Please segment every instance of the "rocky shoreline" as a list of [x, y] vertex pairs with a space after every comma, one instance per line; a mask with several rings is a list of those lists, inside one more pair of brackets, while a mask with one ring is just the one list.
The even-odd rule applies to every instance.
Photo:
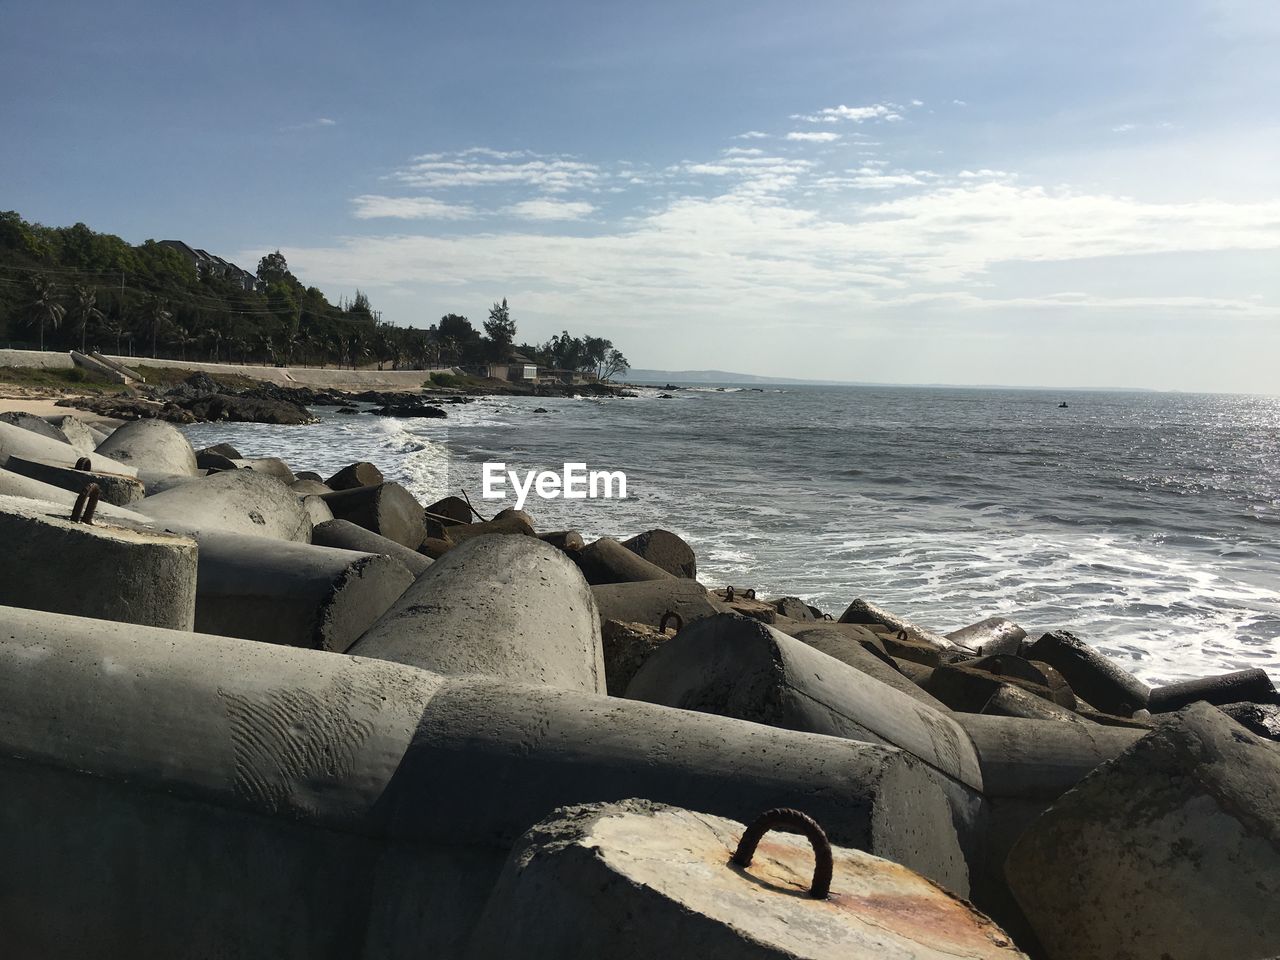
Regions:
[[492, 382], [485, 385], [456, 388], [423, 387], [419, 392], [366, 390], [356, 391], [283, 386], [263, 381], [251, 387], [233, 387], [200, 370], [181, 383], [169, 388], [139, 385], [113, 395], [70, 395], [58, 401], [60, 405], [120, 420], [154, 419], [179, 424], [202, 422], [246, 422], [285, 425], [297, 425], [317, 422], [310, 407], [336, 407], [354, 413], [357, 404], [373, 405], [369, 412], [383, 416], [411, 418], [445, 418], [447, 405], [470, 402], [479, 396], [518, 396], [565, 397], [579, 395], [602, 397], [625, 397], [633, 395], [627, 388], [608, 384], [542, 384], [530, 386]]
[[306, 415], [313, 406], [376, 404], [390, 416], [439, 416], [469, 395], [353, 394], [267, 386], [231, 392], [199, 374], [169, 392], [119, 400], [142, 407], [109, 435], [75, 419], [14, 414], [0, 421], [0, 524], [11, 547], [0, 583], [0, 750], [8, 885], [23, 884], [25, 907], [0, 896], [0, 912], [14, 956], [172, 955], [199, 941], [213, 954], [249, 957], [764, 956], [1029, 957], [1041, 960], [1272, 958], [1280, 941], [1280, 700], [1266, 672], [1249, 670], [1151, 689], [1059, 623], [1037, 631], [996, 616], [945, 633], [859, 597], [826, 612], [795, 596], [759, 597], [750, 586], [701, 583], [695, 546], [660, 528], [621, 540], [539, 529], [535, 515], [509, 509], [485, 520], [462, 495], [423, 505], [371, 463], [354, 463], [328, 478], [260, 451], [220, 445], [196, 451], [168, 420]]

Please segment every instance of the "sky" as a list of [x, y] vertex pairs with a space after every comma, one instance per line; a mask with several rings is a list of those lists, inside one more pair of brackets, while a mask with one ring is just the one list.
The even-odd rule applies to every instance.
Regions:
[[81, 222], [132, 241], [179, 238], [253, 269], [262, 254], [280, 248], [297, 276], [335, 299], [363, 289], [386, 321], [424, 327], [453, 311], [482, 322], [494, 301], [507, 297], [521, 341], [539, 342], [562, 330], [609, 337], [637, 367], [877, 382], [1129, 387], [1280, 394], [1280, 7], [1272, 0], [872, 2], [603, 2], [163, 4], [0, 1], [0, 206], [50, 226]]

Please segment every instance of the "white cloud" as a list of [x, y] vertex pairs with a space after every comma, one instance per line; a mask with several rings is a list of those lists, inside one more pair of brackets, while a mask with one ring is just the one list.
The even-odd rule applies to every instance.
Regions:
[[279, 129], [285, 132], [301, 131], [336, 126], [338, 121], [325, 117], [321, 117], [284, 126]]
[[547, 199], [533, 199], [513, 204], [503, 211], [520, 219], [538, 221], [556, 221], [577, 220], [589, 215], [597, 209], [589, 202], [562, 201]]
[[808, 132], [794, 131], [786, 134], [786, 140], [790, 141], [813, 142], [833, 142], [841, 139], [841, 135], [833, 132]]
[[769, 134], [761, 131], [751, 130], [735, 136], [733, 139], [765, 139], [769, 137]]
[[888, 104], [879, 103], [867, 106], [852, 107], [841, 105], [822, 109], [815, 114], [795, 114], [790, 118], [815, 123], [832, 123], [840, 121], [848, 121], [860, 123], [870, 120], [881, 120], [894, 121], [902, 119], [897, 106]]
[[456, 154], [427, 154], [416, 157], [410, 165], [392, 174], [392, 179], [410, 186], [426, 189], [441, 189], [501, 185], [526, 185], [550, 192], [561, 192], [575, 188], [594, 188], [609, 178], [599, 166], [565, 156], [545, 156], [520, 152], [501, 152], [479, 147]]
[[352, 215], [358, 219], [394, 218], [403, 219], [428, 219], [461, 220], [473, 218], [477, 214], [471, 206], [450, 204], [427, 197], [393, 197], [378, 195], [362, 195], [352, 199], [353, 208]]

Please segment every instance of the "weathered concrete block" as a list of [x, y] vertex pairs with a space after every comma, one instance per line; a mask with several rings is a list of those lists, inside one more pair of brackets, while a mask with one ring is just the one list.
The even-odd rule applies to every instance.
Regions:
[[428, 537], [444, 538], [443, 528], [457, 524], [466, 524], [475, 519], [471, 506], [462, 497], [448, 496], [427, 506], [424, 511]]
[[944, 663], [933, 669], [924, 684], [926, 690], [954, 710], [975, 713], [981, 712], [992, 696], [1005, 685], [1012, 685], [1069, 709], [1075, 707], [1076, 701], [1069, 687], [1054, 689], [1046, 684], [1014, 675], [999, 675], [958, 662], [949, 664]]
[[400, 544], [344, 520], [333, 519], [315, 526], [312, 536], [312, 543], [317, 545], [389, 556], [405, 566], [415, 578], [427, 570], [433, 564], [431, 559]]
[[509, 515], [484, 522], [456, 524], [443, 527], [443, 538], [455, 545], [479, 537], [501, 535], [535, 536], [535, 530], [523, 516]]
[[311, 534], [311, 521], [307, 510], [293, 493], [278, 481], [251, 471], [236, 470], [194, 479], [158, 494], [151, 495], [134, 505], [134, 509], [159, 524], [183, 531], [237, 533], [283, 540], [307, 542]]
[[710, 599], [705, 589], [699, 583], [676, 578], [660, 580], [593, 586], [591, 591], [602, 620], [612, 619], [627, 622], [636, 622], [658, 627], [667, 612], [675, 612], [686, 624], [721, 611]]
[[1280, 742], [1280, 706], [1273, 704], [1244, 703], [1225, 704], [1218, 707], [1222, 712], [1261, 738]]
[[779, 618], [778, 612], [772, 604], [756, 598], [754, 588], [736, 588], [728, 585], [727, 587], [710, 591], [709, 596], [724, 610], [771, 625], [776, 624]]
[[410, 549], [418, 549], [425, 537], [425, 527], [422, 507], [404, 487], [396, 483], [383, 483], [372, 486], [359, 486], [348, 489], [335, 488], [336, 492], [323, 496], [336, 518], [349, 521], [397, 542]]
[[24, 429], [49, 439], [65, 443], [70, 442], [64, 433], [47, 420], [34, 414], [23, 411], [5, 411], [0, 413], [0, 422]]
[[469, 836], [480, 832], [508, 844], [558, 805], [642, 797], [749, 820], [768, 808], [788, 805], [802, 809], [821, 822], [834, 841], [903, 863], [963, 896], [968, 874], [955, 824], [956, 813], [940, 779], [925, 765], [897, 748], [795, 732], [726, 718], [553, 688], [505, 684], [482, 677], [454, 681], [438, 694], [414, 741], [414, 765], [432, 783], [467, 783], [467, 790], [441, 796], [416, 815], [434, 817], [443, 830]]
[[1210, 677], [1197, 678], [1157, 687], [1151, 691], [1148, 706], [1152, 713], [1172, 712], [1197, 701], [1218, 705], [1242, 702], [1269, 703], [1276, 702], [1276, 688], [1268, 675], [1263, 669], [1253, 668]]
[[335, 519], [331, 510], [323, 498], [315, 495], [301, 497], [301, 502], [309, 517], [314, 531], [314, 527]]
[[980, 792], [983, 786], [978, 757], [961, 728], [948, 716], [888, 685], [760, 622], [728, 613], [690, 623], [645, 662], [626, 689], [627, 698], [813, 733], [896, 746], [908, 752], [946, 776]]
[[701, 960], [894, 957], [903, 960], [1026, 958], [1001, 929], [971, 906], [903, 866], [857, 850], [827, 846], [830, 894], [818, 900], [808, 895], [817, 866], [809, 840], [786, 833], [767, 833], [742, 867], [734, 858], [747, 827], [733, 820], [640, 800], [562, 808], [532, 828], [513, 849], [476, 929], [467, 960], [564, 957], [655, 958], [697, 957]]
[[[57, 440], [6, 422], [0, 422], [0, 466], [4, 466], [12, 455], [30, 461], [37, 461], [70, 467], [74, 467], [81, 457], [86, 456], [64, 440]], [[88, 454], [91, 470], [134, 476], [138, 474], [134, 467], [97, 453]]]
[[571, 554], [576, 554], [584, 548], [585, 542], [581, 534], [575, 530], [557, 531], [539, 534], [539, 538], [566, 553]]
[[353, 654], [397, 661], [449, 675], [483, 674], [509, 679], [601, 693], [606, 691], [598, 616], [591, 593], [577, 568], [561, 552], [533, 537], [479, 537], [452, 549], [421, 576], [396, 604], [350, 648]]
[[297, 478], [294, 482], [290, 484], [290, 489], [301, 498], [312, 495], [322, 495], [334, 492], [328, 486], [321, 482], [309, 479]]
[[1119, 716], [1130, 716], [1135, 711], [1146, 706], [1151, 691], [1146, 685], [1079, 638], [1066, 631], [1058, 631], [1045, 634], [1023, 651], [1029, 659], [1047, 662], [1061, 673], [1076, 693], [1094, 707]]
[[200, 539], [194, 627], [198, 632], [342, 653], [399, 598], [413, 580], [413, 575], [393, 558], [382, 555], [232, 534], [204, 533]]
[[788, 596], [768, 600], [769, 605], [774, 606], [780, 616], [799, 622], [811, 622], [817, 620], [809, 606], [800, 598]]
[[92, 429], [82, 420], [72, 415], [60, 415], [46, 418], [51, 425], [55, 426], [68, 443], [72, 446], [82, 455], [87, 455], [94, 452], [97, 446], [106, 437], [99, 432]]
[[135, 477], [98, 471], [86, 470], [28, 460], [12, 455], [7, 461], [6, 468], [14, 472], [69, 491], [78, 496], [90, 482], [99, 488], [101, 500], [117, 506], [127, 506], [142, 499], [144, 495], [144, 485]]
[[362, 955], [404, 960], [420, 957], [426, 943], [441, 956], [457, 956], [512, 842], [558, 806], [643, 796], [742, 820], [790, 803], [821, 821], [834, 841], [898, 861], [956, 890], [965, 876], [946, 798], [923, 764], [892, 748], [803, 734], [571, 691], [475, 678], [447, 680], [420, 670], [376, 660], [6, 608], [0, 614], [0, 815], [0, 921], [7, 953], [46, 960], [187, 955], [196, 941], [226, 957], [338, 960]]
[[384, 477], [380, 470], [373, 464], [368, 462], [356, 462], [341, 469], [326, 481], [326, 485], [335, 491], [354, 489], [367, 486], [377, 486], [384, 483]]
[[1002, 617], [991, 617], [949, 633], [944, 636], [953, 643], [982, 655], [1004, 654], [1018, 655], [1027, 636], [1025, 630], [1017, 624]]
[[100, 516], [91, 524], [70, 521], [64, 507], [18, 497], [0, 496], [0, 593], [0, 604], [37, 610], [183, 630], [192, 630], [196, 595], [196, 544], [188, 538], [119, 527]]
[[196, 476], [199, 472], [194, 451], [184, 434], [170, 423], [153, 419], [131, 421], [117, 428], [98, 448], [97, 453], [135, 468], [144, 475], [144, 482], [148, 477], [177, 476]]
[[675, 579], [674, 575], [644, 559], [611, 538], [603, 537], [587, 545], [577, 555], [578, 562], [589, 583], [593, 585]]
[[794, 631], [789, 635], [822, 653], [863, 672], [883, 683], [944, 714], [950, 712], [947, 706], [935, 698], [896, 668], [891, 658], [886, 661], [845, 630], [835, 629], [831, 622], [811, 623], [808, 628]]
[[984, 714], [1028, 719], [1047, 720], [1074, 723], [1086, 723], [1090, 722], [1069, 709], [1061, 706], [1051, 700], [1010, 684], [1000, 684], [992, 694], [980, 711]]
[[1054, 720], [1025, 719], [979, 714], [955, 713], [951, 718], [966, 733], [976, 752], [981, 769], [985, 793], [991, 798], [1015, 798], [1045, 801], [1055, 800], [1101, 764], [1116, 757], [1143, 736], [1144, 731], [1090, 724], [1069, 724]]
[[613, 620], [605, 620], [602, 625], [602, 652], [606, 678], [606, 689], [610, 696], [623, 697], [631, 680], [643, 665], [673, 634], [639, 623], [629, 623]]
[[884, 626], [895, 632], [904, 632], [907, 639], [930, 646], [940, 651], [955, 648], [956, 644], [937, 632], [921, 627], [868, 601], [858, 598], [851, 602], [839, 619], [840, 623], [871, 624]]
[[1006, 872], [1012, 889], [1051, 960], [1185, 960], [1226, 957], [1251, 960], [1273, 957], [1280, 937], [1280, 811], [1280, 753], [1207, 704], [1195, 704], [1164, 723], [1112, 761], [1097, 769], [1061, 798], [1024, 833], [1007, 858]]
[[[78, 497], [77, 493], [0, 468], [0, 495], [19, 497], [59, 506], [66, 510], [68, 517]], [[115, 506], [105, 502], [100, 502], [95, 515], [105, 520], [124, 521], [131, 523], [146, 524], [149, 519], [127, 508]]]
[[652, 529], [622, 542], [623, 546], [643, 559], [677, 577], [696, 579], [697, 573], [695, 553], [686, 541], [671, 532], [661, 529]]
[[266, 476], [272, 477], [291, 487], [297, 478], [287, 464], [279, 458], [268, 457], [266, 458], [243, 458], [233, 461], [238, 469], [249, 469]]

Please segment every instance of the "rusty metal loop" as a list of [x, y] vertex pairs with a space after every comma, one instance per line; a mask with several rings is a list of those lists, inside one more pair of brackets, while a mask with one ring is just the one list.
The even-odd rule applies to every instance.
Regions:
[[92, 525], [93, 516], [100, 497], [100, 490], [97, 484], [91, 482], [79, 493], [70, 518], [72, 522], [81, 522]]
[[815, 899], [826, 899], [829, 894], [833, 871], [833, 856], [830, 843], [824, 831], [814, 819], [800, 811], [788, 808], [776, 808], [766, 811], [746, 829], [732, 858], [732, 862], [743, 867], [749, 867], [757, 847], [764, 834], [771, 829], [779, 829], [804, 835], [810, 842], [815, 854], [815, 868], [809, 895]]
[[834, 621], [833, 615], [829, 613], [824, 613], [821, 618], [826, 621]]
[[909, 640], [909, 635], [905, 629], [899, 629], [896, 634], [896, 639], [900, 641], [905, 641]]
[[735, 592], [733, 586], [727, 586], [725, 589], [725, 602], [733, 603], [735, 599]]
[[78, 471], [86, 471], [91, 470], [92, 464], [89, 457], [85, 456], [78, 459], [75, 464], [74, 469]]
[[88, 496], [82, 520], [84, 524], [92, 524], [95, 511], [99, 501], [100, 495], [100, 489], [97, 484], [90, 484], [87, 490]]
[[749, 588], [742, 593], [744, 597], [749, 600], [756, 600], [756, 592], [754, 588]]
[[674, 619], [676, 626], [677, 633], [683, 630], [684, 624], [683, 617], [678, 613], [672, 610], [668, 610], [663, 613], [659, 623], [659, 632], [665, 633], [668, 621]]

